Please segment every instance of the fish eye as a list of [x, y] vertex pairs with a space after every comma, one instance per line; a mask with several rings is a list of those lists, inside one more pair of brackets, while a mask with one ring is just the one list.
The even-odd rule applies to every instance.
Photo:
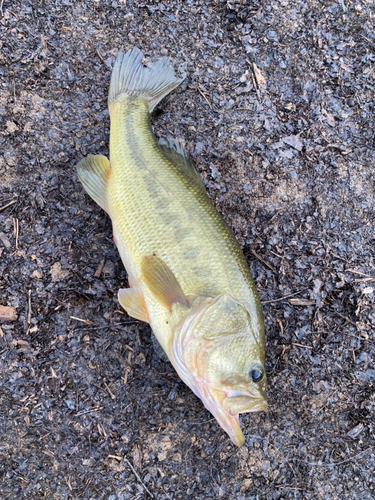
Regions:
[[263, 376], [263, 372], [260, 368], [256, 367], [250, 370], [250, 378], [256, 383], [260, 382], [262, 380]]

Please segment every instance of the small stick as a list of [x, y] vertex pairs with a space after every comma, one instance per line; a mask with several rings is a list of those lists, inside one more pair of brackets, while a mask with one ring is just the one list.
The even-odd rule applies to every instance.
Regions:
[[27, 328], [26, 335], [29, 335], [31, 327], [30, 325], [31, 323], [31, 313], [32, 315], [31, 306], [31, 289], [29, 289], [28, 294], [28, 304], [27, 321], [28, 326]]
[[1, 207], [0, 208], [0, 212], [4, 210], [10, 206], [11, 206], [17, 202], [17, 200], [12, 200], [12, 201], [5, 205]]
[[31, 320], [31, 313], [32, 315], [31, 308], [31, 289], [29, 289], [28, 294], [28, 310], [27, 321], [30, 326]]
[[256, 258], [257, 258], [265, 265], [274, 272], [275, 272], [274, 268], [259, 256], [255, 251], [256, 250], [251, 249], [251, 251]]
[[345, 270], [348, 272], [349, 272], [364, 276], [370, 278], [375, 279], [373, 278], [369, 275], [350, 269]]
[[313, 349], [313, 347], [305, 345], [304, 345], [297, 343], [293, 343], [292, 341], [292, 345], [299, 347], [310, 349]]
[[19, 222], [17, 218], [13, 218], [14, 232], [16, 245], [16, 249], [18, 249], [18, 245], [19, 227]]
[[212, 107], [210, 103], [203, 92], [201, 91], [199, 87], [197, 87], [197, 89], [199, 92], [203, 97], [209, 106], [212, 111]]
[[150, 496], [152, 498], [154, 498], [154, 496], [148, 489], [145, 485], [140, 477], [134, 468], [131, 464], [129, 460], [125, 457], [124, 458], [124, 459], [127, 463], [139, 481], [146, 491]]
[[86, 410], [82, 410], [75, 414], [77, 415], [74, 416], [80, 416], [84, 414], [95, 412], [99, 411], [105, 407], [98, 407], [96, 408], [91, 408]]
[[93, 325], [95, 324], [91, 321], [87, 319], [87, 320], [72, 316], [70, 316], [70, 318], [77, 321], [82, 322], [89, 325]]
[[373, 448], [375, 447], [371, 446], [357, 454], [347, 459], [337, 462], [331, 463], [333, 464], [314, 462], [308, 462], [301, 460], [297, 458], [296, 460], [310, 466], [332, 467], [334, 467], [351, 461], [359, 457], [364, 454], [368, 451], [375, 449]]
[[105, 381], [104, 384], [111, 398], [112, 399], [116, 399], [116, 397], [109, 387]]
[[262, 304], [277, 302], [282, 301], [289, 298], [299, 294], [306, 290], [308, 288], [306, 288], [299, 291], [289, 295], [276, 299], [266, 301], [262, 301]]

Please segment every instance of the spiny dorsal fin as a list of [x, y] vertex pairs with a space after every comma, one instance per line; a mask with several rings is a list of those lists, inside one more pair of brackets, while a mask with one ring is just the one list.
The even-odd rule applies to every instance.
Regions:
[[165, 138], [159, 140], [160, 147], [169, 160], [178, 165], [182, 167], [187, 174], [206, 192], [206, 189], [202, 181], [202, 180], [189, 157], [187, 152], [180, 140], [170, 138], [163, 139]]
[[158, 257], [154, 254], [143, 257], [141, 268], [142, 274], [142, 279], [155, 297], [164, 307], [171, 311], [173, 304], [177, 303], [187, 307], [186, 298], [176, 278], [170, 268]]
[[127, 288], [125, 289], [119, 289], [118, 294], [118, 298], [120, 305], [124, 308], [128, 315], [141, 321], [149, 323], [150, 322], [147, 310], [145, 304], [143, 296], [140, 290], [133, 288]]
[[109, 161], [105, 156], [99, 155], [87, 157], [81, 160], [76, 167], [78, 176], [86, 191], [95, 202], [104, 210], [108, 213], [107, 196], [107, 189], [108, 179], [111, 171]]

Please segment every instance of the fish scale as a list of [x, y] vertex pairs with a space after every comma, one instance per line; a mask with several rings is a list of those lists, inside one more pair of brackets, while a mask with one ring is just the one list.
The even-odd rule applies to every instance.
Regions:
[[[131, 259], [135, 262], [140, 262], [143, 256], [155, 252], [168, 264], [186, 293], [214, 293], [218, 291], [229, 293], [235, 298], [251, 301], [252, 297], [247, 285], [254, 287], [247, 265], [243, 263], [243, 255], [235, 239], [205, 193], [201, 194], [193, 183], [181, 173], [179, 168], [168, 161], [162, 153], [153, 135], [149, 121], [148, 107], [143, 100], [125, 97], [117, 101], [111, 112], [110, 160], [112, 169], [109, 184], [111, 195], [110, 210], [113, 223], [116, 228], [116, 241], [120, 238], [132, 243]], [[186, 265], [185, 250], [187, 241], [190, 249], [194, 249], [198, 254], [194, 275]], [[192, 235], [185, 239], [183, 248], [174, 233], [177, 229]], [[158, 210], [157, 205], [162, 200], [168, 200], [168, 211]], [[197, 270], [201, 267], [206, 271], [200, 275]], [[154, 183], [154, 190], [150, 190], [149, 182]], [[167, 213], [174, 220], [166, 221]], [[140, 272], [140, 263], [137, 267], [137, 276]]]

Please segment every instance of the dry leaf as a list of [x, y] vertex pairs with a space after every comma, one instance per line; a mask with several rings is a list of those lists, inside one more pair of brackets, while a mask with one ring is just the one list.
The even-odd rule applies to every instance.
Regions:
[[266, 84], [266, 81], [260, 70], [256, 65], [257, 64], [253, 63], [253, 70], [256, 82], [258, 86], [258, 87], [267, 85]]

